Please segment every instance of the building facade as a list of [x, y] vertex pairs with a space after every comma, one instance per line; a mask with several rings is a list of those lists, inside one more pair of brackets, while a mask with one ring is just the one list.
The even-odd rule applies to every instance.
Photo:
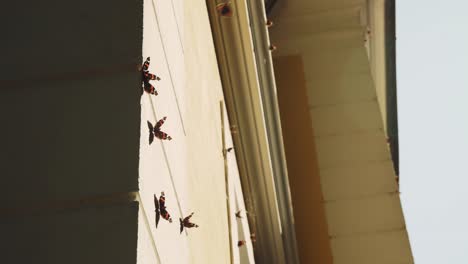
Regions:
[[[398, 129], [396, 101], [394, 1], [372, 0], [182, 1], [84, 1], [69, 3], [46, 0], [39, 3], [8, 3], [0, 20], [5, 39], [2, 43], [0, 114], [2, 125], [1, 171], [4, 189], [0, 225], [3, 234], [2, 263], [360, 263], [413, 263], [399, 196], [398, 179]], [[151, 57], [150, 71], [162, 79], [152, 82], [158, 92], [157, 96], [142, 92], [141, 63]], [[162, 220], [156, 229], [154, 197], [165, 193], [173, 223]], [[148, 121], [153, 124], [167, 116], [163, 129], [173, 140], [148, 142]], [[192, 213], [199, 228], [179, 233], [179, 219]], [[221, 13], [220, 4], [228, 6], [229, 12]], [[274, 21], [273, 27], [267, 28], [267, 19]], [[238, 242], [246, 240], [245, 246], [238, 247]]]

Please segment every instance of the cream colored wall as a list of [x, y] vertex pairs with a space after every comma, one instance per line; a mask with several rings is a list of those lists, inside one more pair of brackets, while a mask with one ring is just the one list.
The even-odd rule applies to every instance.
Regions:
[[[237, 148], [226, 156], [226, 167], [224, 162], [222, 134], [225, 135], [225, 146], [229, 147], [233, 146], [230, 131], [230, 126], [225, 107], [221, 113], [220, 103], [224, 98], [206, 3], [202, 1], [190, 1], [176, 0], [159, 2], [151, 0], [144, 0], [144, 18], [143, 57], [151, 56], [150, 70], [162, 78], [159, 82], [155, 82], [159, 95], [155, 96], [144, 93], [141, 99], [142, 106], [140, 154], [140, 204], [137, 263], [254, 263], [253, 254], [253, 244], [250, 240], [250, 230], [247, 222], [242, 190], [240, 186], [236, 155]], [[154, 224], [154, 213], [153, 194], [159, 195], [160, 191], [165, 191], [167, 206], [174, 221], [171, 225], [162, 218], [157, 229]], [[148, 145], [148, 131], [146, 120], [155, 121], [164, 116], [168, 117], [162, 128], [174, 138], [170, 141], [161, 141], [156, 138], [152, 145]], [[179, 217], [184, 217], [194, 211], [192, 221], [200, 226], [179, 234]], [[248, 242], [244, 247], [237, 247], [237, 241], [244, 239]], [[243, 219], [237, 219], [234, 213], [242, 209]], [[229, 208], [227, 204], [227, 196], [226, 189], [229, 189]], [[222, 116], [224, 116], [224, 131], [222, 131]], [[227, 188], [226, 178], [230, 182]]]
[[[281, 45], [281, 38], [291, 38], [291, 35], [315, 36], [322, 35], [330, 35], [348, 34], [353, 31], [358, 34], [367, 50], [374, 87], [376, 91], [381, 115], [385, 130], [386, 122], [386, 78], [385, 55], [385, 34], [384, 30], [385, 24], [384, 10], [385, 0], [351, 0], [347, 1], [343, 0], [319, 1], [294, 0], [280, 3], [280, 8], [274, 11], [274, 18], [276, 25], [272, 30], [273, 34], [273, 39], [276, 46], [281, 47], [280, 52], [285, 47]], [[285, 48], [290, 48], [295, 52], [299, 51], [298, 42]], [[296, 42], [294, 37], [287, 42], [291, 43]]]
[[383, 121], [384, 127], [386, 126], [386, 84], [385, 41], [385, 14], [384, 10], [385, 2], [384, 0], [369, 0], [367, 7], [367, 20], [368, 24], [367, 39], [367, 43], [370, 66], [378, 99]]
[[[141, 99], [140, 179], [139, 177], [141, 207], [139, 231], [138, 263], [230, 263], [230, 250], [228, 217], [234, 218], [233, 212], [227, 212], [225, 170], [222, 149], [220, 101], [224, 98], [218, 70], [206, 3], [202, 1], [192, 1], [185, 3], [181, 0], [163, 1], [144, 0], [144, 16], [143, 57], [151, 56], [150, 71], [161, 77], [161, 81], [153, 82], [159, 94], [155, 96], [144, 93]], [[161, 191], [165, 191], [167, 207], [173, 219], [171, 224], [161, 218], [158, 228], [155, 228], [153, 194], [159, 195]], [[148, 130], [146, 121], [155, 122], [164, 116], [168, 118], [161, 129], [173, 137], [171, 141], [154, 140], [152, 144], [148, 145]], [[179, 219], [184, 217], [194, 211], [192, 221], [200, 226], [179, 234]]]
[[[309, 114], [313, 130], [308, 136], [314, 139], [324, 205], [333, 258], [333, 263], [356, 263], [360, 264], [391, 263], [409, 263], [413, 262], [399, 197], [399, 193], [385, 136], [384, 120], [381, 113], [382, 99], [376, 89], [372, 67], [379, 68], [383, 62], [378, 60], [370, 62], [365, 46], [366, 34], [366, 24], [363, 15], [367, 7], [365, 1], [291, 1], [276, 13], [275, 25], [271, 30], [272, 41], [278, 48], [274, 54], [277, 59], [287, 56], [301, 56], [304, 64], [304, 73], [308, 99]], [[278, 80], [289, 72], [280, 64], [275, 64], [275, 72]], [[290, 93], [296, 93], [297, 84], [290, 80], [287, 85]], [[304, 138], [296, 136], [290, 140], [285, 133], [285, 142]], [[290, 124], [283, 127], [286, 132], [291, 129]], [[321, 216], [321, 211], [317, 210], [312, 215]], [[313, 163], [314, 157], [307, 161]]]
[[281, 114], [284, 141], [295, 220], [296, 235], [298, 242], [299, 254], [301, 263], [319, 263], [324, 264], [333, 263], [326, 220], [321, 188], [318, 162], [316, 153], [315, 138], [310, 136], [314, 132], [310, 120], [310, 112], [308, 108], [307, 93], [303, 65], [301, 56], [278, 57], [274, 60], [279, 103]]

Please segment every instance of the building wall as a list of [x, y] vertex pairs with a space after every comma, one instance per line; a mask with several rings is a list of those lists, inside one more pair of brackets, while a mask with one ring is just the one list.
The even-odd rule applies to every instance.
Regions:
[[0, 160], [0, 170], [3, 189], [1, 193], [2, 203], [0, 212], [3, 244], [0, 255], [4, 263], [130, 263], [136, 259], [136, 235], [138, 208], [130, 197], [119, 197], [138, 190], [138, 155], [140, 104], [140, 74], [137, 68], [141, 61], [142, 33], [142, 1], [85, 1], [65, 2], [46, 0], [44, 1], [10, 2], [3, 6], [0, 21], [2, 59], [0, 63], [0, 119], [2, 124]]
[[[3, 245], [0, 250], [0, 263], [228, 263], [231, 257], [253, 264], [252, 242], [238, 250], [236, 240], [250, 238], [238, 176], [235, 154], [231, 152], [224, 165], [222, 133], [226, 134], [226, 145], [232, 146], [228, 119], [224, 114], [226, 126], [222, 132], [220, 102], [223, 96], [206, 4], [202, 1], [97, 1], [61, 2], [47, 0], [39, 2], [22, 3], [10, 2], [3, 10], [0, 27], [6, 41], [1, 41], [2, 59], [0, 63], [0, 119], [2, 123], [0, 172], [3, 186], [0, 225]], [[142, 92], [140, 66], [146, 56], [151, 56], [150, 71], [161, 77], [161, 81], [153, 83], [160, 94], [156, 97]], [[159, 195], [161, 191], [166, 191], [167, 205], [173, 219], [172, 225], [163, 219], [156, 230], [153, 194]], [[147, 121], [155, 122], [164, 116], [168, 118], [162, 129], [173, 137], [172, 141], [162, 142], [157, 139], [149, 146]], [[180, 234], [178, 218], [186, 216], [195, 211], [192, 220], [201, 227]], [[225, 170], [230, 178], [231, 211], [227, 211]], [[243, 210], [244, 219], [237, 220], [234, 213]], [[233, 241], [229, 244], [230, 232]]]
[[[372, 71], [374, 66], [370, 63], [366, 48], [366, 24], [363, 18], [367, 5], [366, 1], [299, 1], [288, 1], [282, 9], [277, 10], [275, 24], [271, 29], [272, 41], [278, 48], [273, 55], [279, 58], [286, 56], [301, 56], [308, 101], [308, 115], [311, 116], [312, 131], [308, 136], [314, 138], [316, 155], [318, 166], [329, 237], [334, 263], [409, 263], [413, 261], [391, 158], [387, 142], [379, 100]], [[274, 65], [277, 79], [288, 72]], [[289, 91], [294, 94], [296, 86], [289, 83]], [[290, 127], [284, 126], [285, 131], [295, 128], [291, 123]], [[299, 138], [289, 139], [285, 137], [285, 142]], [[322, 215], [319, 210], [315, 215]]]
[[[138, 263], [228, 263], [230, 258], [228, 216], [226, 206], [224, 163], [222, 151], [220, 102], [223, 98], [206, 6], [203, 1], [162, 1], [144, 0], [143, 58], [151, 57], [150, 71], [162, 79], [153, 83], [158, 92], [158, 96], [143, 94], [141, 98], [140, 149], [139, 184], [142, 209], [145, 213], [140, 218], [140, 229]], [[161, 191], [165, 191], [167, 208], [173, 219], [172, 224], [161, 218], [157, 229], [154, 223], [154, 210], [153, 195], [159, 196]], [[168, 117], [161, 129], [172, 137], [171, 141], [155, 139], [151, 146], [148, 141], [148, 131], [147, 120], [153, 124], [165, 116]], [[189, 215], [193, 211], [194, 215], [191, 220], [201, 227], [179, 233], [179, 219]]]
[[330, 245], [322, 191], [321, 187], [318, 163], [314, 138], [311, 118], [308, 108], [307, 92], [304, 74], [304, 68], [301, 56], [296, 55], [278, 57], [274, 59], [279, 104], [280, 108], [285, 148], [295, 221], [295, 225], [301, 263], [333, 263]]
[[[140, 129], [140, 184], [141, 212], [139, 220], [138, 263], [230, 263], [232, 259], [246, 263], [253, 263], [252, 245], [237, 170], [236, 149], [226, 155], [226, 165], [223, 153], [223, 132], [225, 136], [226, 147], [233, 147], [230, 131], [215, 51], [206, 2], [177, 0], [169, 1], [144, 0], [143, 58], [151, 57], [150, 71], [161, 77], [160, 81], [153, 82], [158, 92], [158, 96], [143, 94], [141, 101], [142, 107]], [[161, 218], [157, 229], [154, 223], [154, 210], [153, 195], [159, 196], [162, 190], [166, 195], [166, 205], [173, 219], [172, 224]], [[172, 137], [171, 141], [157, 139], [150, 145], [148, 141], [148, 130], [147, 121], [154, 123], [166, 115], [167, 119], [161, 129]], [[180, 232], [179, 218], [185, 217], [194, 211], [191, 220], [200, 226]], [[236, 247], [239, 239], [247, 239], [247, 245], [241, 248]], [[239, 219], [234, 215], [240, 209], [244, 218]], [[226, 188], [230, 190], [228, 209]], [[224, 131], [221, 121], [224, 116]]]
[[387, 102], [386, 67], [386, 57], [385, 50], [386, 52], [385, 41], [386, 41], [385, 34], [385, 0], [370, 0], [367, 5], [367, 41], [366, 46], [368, 50], [370, 67], [375, 86], [376, 91], [385, 131], [387, 130]]

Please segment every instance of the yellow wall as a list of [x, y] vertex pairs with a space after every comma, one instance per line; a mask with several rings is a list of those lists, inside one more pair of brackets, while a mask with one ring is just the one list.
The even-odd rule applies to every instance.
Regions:
[[319, 171], [312, 126], [308, 104], [303, 62], [300, 55], [275, 57], [274, 62], [276, 80], [285, 147], [290, 185], [294, 211], [296, 232], [301, 263], [318, 263], [322, 264], [333, 263], [327, 224], [323, 202]]

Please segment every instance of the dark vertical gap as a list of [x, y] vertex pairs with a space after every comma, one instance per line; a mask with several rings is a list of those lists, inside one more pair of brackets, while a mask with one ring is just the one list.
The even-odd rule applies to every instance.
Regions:
[[398, 127], [397, 95], [396, 78], [396, 36], [395, 13], [395, 0], [387, 0], [385, 3], [385, 32], [386, 54], [386, 85], [387, 87], [386, 91], [387, 104], [387, 136], [389, 141], [392, 158], [396, 175], [399, 175], [399, 150]]

